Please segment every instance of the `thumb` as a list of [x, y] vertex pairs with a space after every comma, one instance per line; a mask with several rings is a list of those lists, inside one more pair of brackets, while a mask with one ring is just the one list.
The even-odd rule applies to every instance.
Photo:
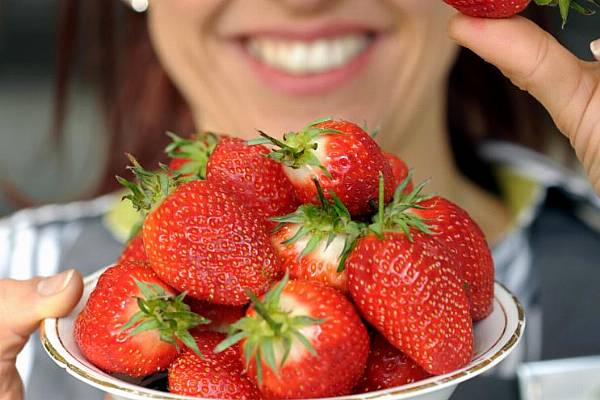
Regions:
[[13, 360], [21, 350], [29, 337], [35, 330], [42, 319], [52, 317], [60, 317], [68, 314], [78, 302], [81, 296], [83, 288], [83, 282], [80, 274], [75, 270], [68, 270], [54, 276], [45, 278], [35, 278], [24, 281], [20, 281], [8, 279], [0, 280], [0, 362]]

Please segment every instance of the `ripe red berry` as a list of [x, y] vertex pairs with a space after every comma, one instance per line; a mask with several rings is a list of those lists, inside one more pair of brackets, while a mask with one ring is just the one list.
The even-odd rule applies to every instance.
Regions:
[[384, 337], [379, 334], [375, 333], [371, 341], [370, 351], [365, 372], [359, 386], [354, 391], [358, 393], [362, 393], [386, 389], [416, 382], [427, 378], [431, 376], [417, 364], [403, 353], [387, 341]]
[[324, 190], [328, 198], [330, 189], [340, 198], [352, 215], [366, 215], [372, 212], [371, 201], [377, 199], [379, 174], [383, 174], [386, 179], [385, 196], [387, 200], [391, 199], [394, 188], [391, 168], [378, 145], [364, 130], [355, 124], [347, 121], [335, 121], [331, 119], [323, 119], [312, 123], [298, 132], [286, 133], [281, 141], [262, 133], [263, 138], [251, 142], [255, 144], [272, 144], [279, 148], [270, 153], [269, 157], [283, 164], [285, 173], [296, 190], [297, 198], [303, 203], [319, 203], [316, 189], [313, 181], [315, 177]]
[[333, 288], [314, 282], [298, 280], [288, 282], [286, 277], [265, 295], [262, 300], [255, 298], [246, 318], [241, 320], [232, 327], [231, 336], [216, 348], [221, 350], [240, 341], [240, 353], [243, 361], [247, 363], [249, 376], [256, 382], [264, 399], [329, 397], [348, 394], [357, 383], [364, 369], [368, 353], [368, 334], [354, 307], [342, 293]]
[[117, 263], [134, 262], [146, 262], [147, 260], [143, 242], [143, 238], [140, 232], [130, 240], [126, 245], [126, 246], [118, 260]]
[[208, 162], [207, 171], [207, 179], [222, 191], [231, 194], [237, 201], [272, 223], [269, 218], [288, 214], [297, 208], [299, 204], [293, 187], [284, 173], [281, 164], [265, 156], [270, 152], [267, 148], [261, 145], [251, 146], [241, 139], [235, 138], [225, 138], [217, 145]]
[[126, 198], [132, 201], [135, 207], [146, 214], [142, 229], [144, 246], [151, 268], [169, 285], [199, 300], [228, 305], [243, 305], [249, 302], [245, 289], [261, 294], [267, 291], [273, 281], [282, 276], [282, 265], [271, 244], [264, 220], [207, 181], [173, 178], [167, 172], [151, 173], [145, 170], [132, 158], [133, 166], [129, 168], [135, 173], [139, 180], [137, 185], [120, 178], [120, 182], [132, 191]]
[[243, 400], [260, 400], [260, 394], [256, 386], [245, 373], [236, 349], [230, 348], [218, 353], [214, 352], [214, 347], [224, 339], [225, 335], [212, 332], [203, 332], [196, 335], [197, 345], [204, 356], [200, 357], [192, 351], [187, 351], [178, 357], [176, 361], [169, 367], [168, 378], [170, 392], [179, 395], [205, 398]]
[[191, 312], [188, 306], [183, 303], [183, 295], [176, 296], [175, 290], [160, 280], [156, 274], [146, 265], [137, 262], [118, 264], [106, 270], [99, 279], [83, 310], [75, 320], [74, 337], [83, 355], [98, 368], [111, 373], [119, 373], [137, 377], [145, 376], [165, 369], [177, 356], [179, 347], [183, 343], [197, 350], [188, 330], [207, 320]]
[[292, 278], [319, 281], [347, 293], [347, 274], [344, 268], [345, 261], [365, 228], [365, 224], [353, 221], [350, 213], [334, 192], [330, 193], [330, 200], [326, 198], [319, 184], [315, 181], [321, 205], [305, 204], [299, 207], [294, 213], [273, 219], [280, 223], [271, 235], [272, 242]]

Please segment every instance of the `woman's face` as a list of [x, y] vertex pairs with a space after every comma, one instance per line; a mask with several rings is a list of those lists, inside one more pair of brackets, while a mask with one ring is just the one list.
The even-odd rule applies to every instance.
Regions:
[[276, 135], [302, 127], [311, 120], [325, 116], [348, 119], [403, 134], [414, 123], [413, 116], [427, 110], [427, 104], [437, 96], [443, 96], [446, 77], [454, 52], [454, 46], [446, 36], [447, 21], [452, 12], [442, 1], [400, 0], [153, 0], [150, 5], [149, 24], [151, 35], [160, 60], [190, 105], [199, 127], [247, 137], [254, 136], [256, 127]]

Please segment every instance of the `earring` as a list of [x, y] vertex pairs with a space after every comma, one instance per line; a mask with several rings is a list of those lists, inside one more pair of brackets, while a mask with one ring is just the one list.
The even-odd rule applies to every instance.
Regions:
[[148, 8], [149, 4], [149, 0], [125, 0], [126, 3], [135, 11], [140, 13], [145, 12]]

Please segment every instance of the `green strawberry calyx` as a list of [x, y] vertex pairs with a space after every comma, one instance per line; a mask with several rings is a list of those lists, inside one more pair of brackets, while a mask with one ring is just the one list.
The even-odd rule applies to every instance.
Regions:
[[260, 138], [248, 141], [247, 144], [252, 145], [272, 145], [276, 148], [270, 152], [267, 157], [293, 169], [298, 169], [307, 166], [313, 166], [321, 169], [326, 176], [331, 178], [331, 174], [322, 163], [315, 152], [318, 148], [319, 144], [316, 140], [324, 135], [339, 134], [344, 134], [341, 131], [330, 128], [321, 128], [317, 126], [326, 122], [332, 121], [332, 118], [328, 117], [313, 121], [301, 130], [297, 132], [289, 132], [284, 134], [282, 140], [277, 139], [270, 136], [264, 132], [259, 130]]
[[596, 12], [584, 4], [588, 4], [596, 7], [600, 7], [600, 3], [596, 0], [534, 0], [537, 5], [544, 6], [550, 6], [554, 7], [558, 6], [562, 19], [562, 23], [563, 29], [566, 25], [571, 9], [581, 14], [586, 15], [592, 15]]
[[174, 345], [179, 351], [179, 341], [202, 357], [203, 356], [189, 330], [201, 324], [207, 324], [211, 321], [191, 311], [190, 306], [183, 302], [186, 292], [175, 296], [169, 295], [159, 284], [140, 281], [134, 277], [133, 279], [140, 291], [141, 295], [135, 297], [139, 309], [121, 329], [131, 337], [146, 331], [159, 331], [161, 341]]
[[119, 176], [116, 176], [117, 181], [131, 192], [127, 194], [121, 199], [131, 201], [136, 211], [146, 215], [156, 208], [169, 195], [182, 183], [198, 178], [186, 177], [178, 173], [173, 172], [166, 166], [161, 164], [159, 172], [146, 171], [130, 153], [125, 154], [129, 159], [132, 165], [127, 167], [136, 177], [137, 182], [131, 182]]
[[323, 190], [317, 179], [313, 179], [317, 192], [320, 205], [310, 203], [302, 205], [294, 212], [289, 215], [271, 218], [278, 224], [274, 230], [274, 234], [288, 224], [294, 224], [300, 226], [294, 235], [281, 243], [286, 246], [308, 237], [308, 242], [297, 258], [300, 259], [313, 252], [321, 242], [326, 241], [325, 248], [328, 248], [335, 239], [340, 236], [344, 238], [344, 246], [338, 257], [338, 272], [344, 271], [346, 259], [354, 248], [359, 238], [366, 228], [366, 224], [352, 220], [351, 214], [341, 200], [333, 191], [329, 190], [330, 200], [325, 197]]
[[433, 196], [421, 194], [428, 181], [424, 181], [409, 193], [403, 193], [412, 178], [412, 171], [408, 175], [404, 180], [395, 190], [392, 201], [386, 206], [384, 202], [384, 179], [381, 173], [379, 178], [378, 205], [378, 212], [374, 215], [369, 229], [376, 234], [379, 238], [383, 238], [385, 232], [403, 232], [412, 243], [413, 238], [411, 233], [411, 229], [416, 229], [422, 232], [430, 235], [434, 234], [426, 220], [410, 212], [411, 209], [425, 209], [420, 203], [431, 198]]
[[188, 139], [183, 138], [171, 132], [165, 133], [172, 139], [165, 149], [165, 153], [172, 159], [181, 158], [189, 160], [177, 171], [182, 174], [190, 174], [196, 176], [202, 180], [206, 180], [206, 169], [209, 158], [219, 141], [219, 137], [215, 134], [211, 132], [206, 132], [195, 135]]
[[[276, 375], [285, 364], [291, 351], [294, 340], [300, 342], [313, 356], [317, 356], [314, 347], [301, 331], [302, 328], [323, 323], [326, 320], [305, 316], [294, 315], [289, 311], [280, 308], [280, 301], [281, 295], [289, 279], [287, 272], [285, 277], [263, 296], [262, 300], [258, 298], [251, 292], [247, 291], [256, 314], [242, 318], [230, 327], [229, 336], [215, 348], [215, 352], [221, 352], [243, 340], [242, 350], [246, 363], [246, 370], [253, 359], [255, 362], [257, 379], [260, 385], [263, 379], [263, 360]], [[282, 349], [283, 353], [279, 363], [277, 363], [276, 348]]]

